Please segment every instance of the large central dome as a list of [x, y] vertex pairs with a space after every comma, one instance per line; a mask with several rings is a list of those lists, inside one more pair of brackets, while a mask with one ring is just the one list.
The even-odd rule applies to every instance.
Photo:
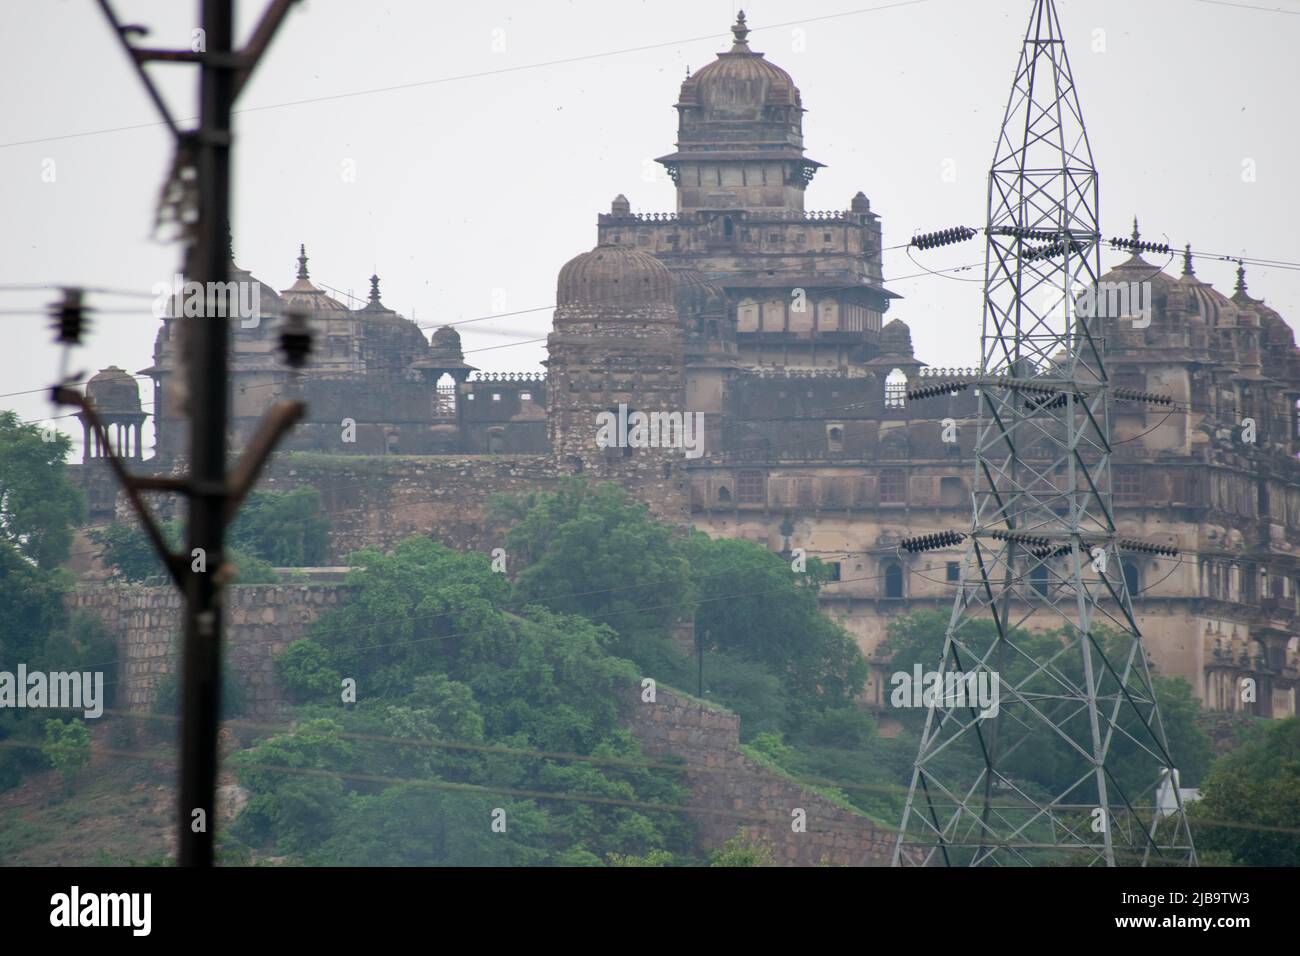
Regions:
[[803, 190], [821, 164], [803, 154], [801, 94], [788, 73], [749, 48], [747, 37], [749, 31], [742, 11], [732, 29], [734, 46], [682, 83], [677, 109], [679, 114], [676, 152], [658, 158], [678, 188], [678, 211], [713, 213], [740, 209], [803, 212]]
[[735, 41], [730, 51], [718, 54], [718, 58], [684, 81], [681, 90], [679, 106], [698, 106], [717, 118], [729, 115], [737, 119], [762, 119], [767, 107], [801, 107], [800, 94], [789, 74], [749, 48], [746, 37], [749, 33], [742, 10], [732, 30]]

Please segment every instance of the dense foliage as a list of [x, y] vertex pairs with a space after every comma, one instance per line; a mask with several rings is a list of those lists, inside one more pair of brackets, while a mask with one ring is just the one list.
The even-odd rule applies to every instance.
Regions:
[[[36, 426], [22, 424], [11, 411], [0, 413], [0, 668], [10, 669], [23, 662], [30, 670], [105, 669], [115, 657], [112, 643], [96, 623], [67, 615], [62, 598], [72, 583], [72, 574], [58, 565], [69, 556], [74, 527], [84, 516], [84, 499], [70, 479], [64, 462], [71, 446], [66, 436], [56, 433], [49, 441]], [[25, 771], [50, 767], [48, 753], [64, 753], [59, 749], [43, 752], [46, 739], [42, 711], [6, 708], [0, 710], [0, 790], [17, 785]], [[111, 706], [112, 681], [105, 681], [106, 706]], [[84, 731], [79, 717], [73, 722]]]
[[[624, 725], [623, 708], [644, 676], [679, 686], [697, 678], [697, 664], [671, 638], [694, 613], [704, 620], [705, 695], [737, 709], [777, 749], [784, 734], [841, 752], [873, 739], [870, 719], [852, 702], [865, 678], [865, 663], [850, 636], [816, 610], [817, 569], [803, 575], [756, 544], [677, 535], [614, 486], [590, 487], [574, 482], [552, 494], [498, 503], [498, 514], [513, 524], [507, 538], [513, 582], [485, 555], [462, 555], [424, 538], [408, 539], [387, 555], [371, 549], [352, 556], [355, 595], [278, 658], [279, 677], [298, 695], [300, 721], [292, 732], [263, 741], [237, 758], [239, 777], [254, 793], [235, 834], [252, 845], [319, 863], [501, 863], [654, 866], [695, 862], [679, 773], [648, 765]], [[716, 610], [703, 611], [697, 588], [726, 596]], [[722, 853], [723, 865], [754, 864], [762, 854]]]
[[[227, 560], [236, 570], [235, 584], [273, 583], [277, 580], [273, 567], [319, 566], [329, 557], [329, 520], [321, 511], [318, 492], [310, 488], [301, 488], [286, 492], [252, 492], [242, 505], [227, 537]], [[91, 532], [92, 539], [102, 547], [102, 560], [119, 579], [130, 582], [165, 583], [169, 580], [164, 567], [144, 531], [134, 524], [115, 522], [106, 528]], [[173, 550], [180, 550], [184, 535], [180, 521], [165, 522], [161, 530]]]
[[1202, 784], [1202, 799], [1190, 806], [1196, 842], [1207, 862], [1262, 866], [1300, 866], [1300, 718], [1292, 717], [1256, 728], [1245, 744], [1217, 760]]
[[[685, 796], [675, 772], [647, 769], [636, 744], [621, 726], [619, 702], [639, 674], [633, 664], [608, 652], [617, 637], [607, 626], [535, 605], [510, 605], [511, 587], [486, 556], [458, 554], [426, 538], [405, 540], [390, 556], [367, 550], [354, 555], [356, 599], [318, 623], [311, 636], [290, 646], [279, 661], [282, 679], [299, 695], [302, 720], [292, 732], [262, 742], [237, 757], [237, 772], [255, 796], [239, 820], [237, 835], [250, 843], [326, 864], [603, 864], [609, 854], [687, 853], [690, 834], [677, 808]], [[345, 703], [344, 681], [355, 681], [355, 703]]]

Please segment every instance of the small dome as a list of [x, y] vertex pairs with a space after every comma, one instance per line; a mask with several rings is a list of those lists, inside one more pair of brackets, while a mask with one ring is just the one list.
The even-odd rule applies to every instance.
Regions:
[[460, 337], [456, 329], [450, 326], [440, 326], [433, 332], [431, 343], [430, 358], [437, 360], [463, 361], [463, 351]]
[[142, 413], [138, 387], [135, 378], [124, 370], [116, 366], [110, 366], [101, 370], [88, 381], [86, 388], [86, 395], [100, 414], [121, 414]]
[[893, 319], [882, 327], [880, 335], [881, 355], [890, 355], [910, 357], [914, 355], [909, 325], [898, 319]]
[[739, 115], [750, 114], [760, 117], [766, 106], [786, 106], [801, 107], [800, 94], [789, 74], [749, 48], [746, 37], [749, 33], [742, 10], [732, 30], [735, 40], [730, 51], [717, 54], [718, 58], [705, 66], [682, 83], [680, 105], [698, 105], [709, 111]]
[[673, 266], [670, 270], [674, 285], [674, 303], [683, 322], [693, 316], [725, 314], [727, 306], [726, 297], [719, 287], [708, 281], [699, 270], [691, 266]]
[[604, 306], [615, 309], [621, 306], [674, 305], [673, 280], [668, 268], [652, 256], [632, 248], [610, 244], [603, 244], [570, 260], [560, 270], [557, 286], [557, 306], [577, 305]]

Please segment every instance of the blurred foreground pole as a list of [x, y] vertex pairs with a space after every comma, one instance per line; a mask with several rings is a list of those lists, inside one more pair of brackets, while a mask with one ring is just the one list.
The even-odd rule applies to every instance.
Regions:
[[[189, 476], [130, 475], [114, 452], [92, 401], [62, 382], [53, 389], [55, 402], [76, 405], [101, 439], [108, 461], [150, 540], [186, 599], [181, 680], [182, 697], [178, 852], [181, 866], [212, 866], [221, 662], [221, 589], [229, 570], [223, 562], [224, 532], [279, 440], [302, 416], [306, 407], [299, 401], [280, 401], [265, 416], [234, 471], [227, 472], [229, 302], [241, 299], [229, 289], [231, 114], [235, 102], [295, 0], [271, 0], [244, 51], [233, 50], [233, 0], [202, 0], [201, 29], [192, 50], [142, 48], [133, 41], [150, 33], [143, 25], [122, 23], [109, 0], [97, 2], [177, 144], [176, 160], [160, 211], [174, 203], [176, 223], [189, 233], [185, 267], [187, 283], [198, 282], [205, 293], [204, 309], [187, 330], [184, 361], [190, 389], [191, 459]], [[200, 122], [196, 130], [182, 131], [144, 66], [155, 62], [200, 65]], [[187, 551], [174, 554], [140, 491], [175, 491], [189, 497]], [[304, 316], [288, 313], [280, 339], [287, 363], [297, 374], [307, 359], [311, 336]], [[70, 345], [79, 339], [80, 309], [73, 298], [55, 314], [61, 318], [61, 340]], [[197, 181], [197, 199], [187, 204], [187, 169]], [[194, 219], [187, 218], [187, 205], [196, 206]]]
[[206, 566], [206, 573], [190, 573], [186, 579], [186, 606], [181, 683], [182, 694], [179, 862], [181, 866], [211, 866], [213, 859], [222, 623], [219, 574], [222, 568], [227, 499], [226, 468], [228, 325], [218, 292], [228, 280], [226, 238], [229, 233], [231, 128], [236, 73], [233, 55], [233, 0], [202, 0], [202, 23], [207, 45], [201, 64], [199, 129], [197, 135], [197, 168], [199, 180], [199, 220], [192, 278], [206, 290], [206, 306], [196, 328], [191, 329], [188, 378], [191, 383], [191, 486], [187, 537], [190, 560]]

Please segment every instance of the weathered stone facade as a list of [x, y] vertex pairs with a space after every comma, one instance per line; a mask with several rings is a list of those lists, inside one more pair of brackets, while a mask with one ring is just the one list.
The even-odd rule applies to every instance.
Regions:
[[[287, 697], [275, 680], [274, 659], [289, 643], [306, 635], [311, 622], [347, 599], [349, 588], [337, 585], [232, 586], [225, 591], [225, 659], [242, 690], [248, 718], [268, 719], [276, 716]], [[118, 641], [118, 660], [115, 673], [105, 678], [117, 682], [116, 708], [145, 712], [152, 708], [160, 681], [179, 670], [182, 596], [171, 587], [107, 586], [70, 591], [65, 601], [70, 611], [94, 615]]]
[[492, 522], [490, 512], [493, 495], [520, 496], [554, 489], [562, 473], [550, 456], [505, 455], [485, 457], [449, 456], [445, 457], [395, 456], [364, 458], [345, 456], [303, 454], [278, 456], [258, 487], [267, 490], [286, 490], [305, 485], [319, 490], [322, 509], [331, 521], [331, 548], [333, 560], [340, 563], [349, 553], [369, 546], [388, 550], [407, 537], [425, 535], [457, 549], [490, 552], [493, 548], [505, 546], [505, 527]]
[[[674, 302], [674, 280], [669, 270], [653, 257], [629, 248], [604, 244], [567, 262], [559, 276], [553, 331], [548, 339], [548, 430], [553, 456], [568, 472], [595, 480], [612, 480], [631, 488], [662, 519], [686, 525], [690, 514], [683, 439], [685, 401], [683, 336]], [[633, 414], [676, 416], [676, 434], [654, 435], [654, 447], [645, 447], [648, 433], [640, 439], [631, 424]]]
[[[716, 850], [739, 833], [747, 843], [769, 845], [777, 865], [830, 866], [889, 865], [895, 833], [859, 813], [840, 806], [753, 760], [739, 749], [739, 716], [660, 687], [656, 688], [655, 702], [643, 702], [641, 688], [633, 688], [627, 695], [624, 708], [631, 730], [648, 756], [681, 758], [685, 766], [683, 777], [688, 788], [699, 849]], [[801, 811], [806, 828], [797, 830], [796, 811]]]
[[[804, 195], [820, 163], [803, 156], [801, 95], [788, 74], [749, 48], [744, 22], [736, 23], [734, 47], [681, 84], [677, 151], [660, 159], [678, 187], [675, 212], [636, 214], [623, 194], [596, 220], [597, 244], [561, 272], [546, 376], [484, 375], [465, 363], [454, 328], [439, 328], [427, 344], [415, 325], [382, 306], [375, 279], [369, 304], [351, 311], [309, 281], [304, 252], [295, 284], [279, 294], [262, 284], [263, 323], [233, 330], [234, 447], [241, 447], [264, 408], [281, 395], [305, 394], [312, 411], [286, 445], [318, 456], [279, 456], [264, 487], [318, 486], [334, 525], [334, 555], [422, 532], [465, 549], [501, 546], [501, 532], [484, 517], [490, 493], [544, 490], [569, 473], [619, 481], [663, 517], [716, 535], [752, 539], [777, 552], [797, 547], [838, 567], [839, 580], [823, 589], [823, 603], [876, 663], [867, 702], [879, 707], [888, 654], [883, 638], [893, 616], [917, 608], [950, 609], [960, 570], [957, 551], [907, 555], [895, 547], [904, 536], [969, 526], [977, 400], [971, 391], [912, 402], [903, 397], [908, 386], [963, 377], [969, 370], [934, 369], [915, 356], [906, 324], [882, 319], [895, 296], [883, 285], [881, 222], [860, 192], [839, 212], [807, 212]], [[1196, 278], [1190, 253], [1178, 278], [1136, 255], [1118, 263], [1102, 281], [1146, 284], [1151, 322], [1113, 313], [1103, 324], [1111, 384], [1168, 395], [1173, 407], [1111, 403], [1113, 511], [1121, 536], [1178, 549], [1178, 558], [1130, 553], [1122, 569], [1149, 655], [1160, 672], [1186, 679], [1208, 708], [1273, 716], [1295, 713], [1300, 666], [1300, 360], [1291, 329], [1278, 313], [1247, 293], [1243, 270], [1231, 298]], [[690, 460], [674, 448], [597, 448], [597, 415], [620, 407], [704, 416], [704, 455]], [[185, 440], [178, 341], [185, 319], [166, 319], [154, 355], [158, 469], [168, 469]], [[312, 366], [297, 386], [273, 356], [275, 318], [289, 307], [307, 309], [319, 334]], [[82, 470], [103, 511], [103, 463], [89, 462]], [[354, 441], [344, 441], [344, 418], [355, 421]]]

